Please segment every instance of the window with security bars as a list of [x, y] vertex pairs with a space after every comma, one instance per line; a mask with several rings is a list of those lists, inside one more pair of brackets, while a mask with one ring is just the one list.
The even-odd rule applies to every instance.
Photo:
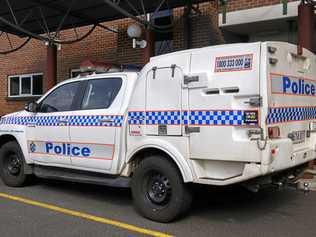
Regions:
[[[168, 53], [173, 52], [173, 32], [171, 29], [170, 31], [162, 32], [155, 32], [155, 56], [160, 55]], [[152, 14], [152, 20], [153, 18], [155, 24], [160, 26], [164, 26], [172, 24], [173, 13], [172, 10], [163, 10]]]

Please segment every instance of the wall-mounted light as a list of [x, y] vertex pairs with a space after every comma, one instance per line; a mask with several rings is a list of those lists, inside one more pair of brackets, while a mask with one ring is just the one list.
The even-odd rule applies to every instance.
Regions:
[[138, 48], [136, 47], [142, 48], [146, 48], [147, 44], [147, 41], [141, 39], [142, 34], [142, 30], [140, 26], [137, 24], [132, 24], [128, 26], [127, 33], [130, 38], [132, 38], [133, 42], [133, 48]]

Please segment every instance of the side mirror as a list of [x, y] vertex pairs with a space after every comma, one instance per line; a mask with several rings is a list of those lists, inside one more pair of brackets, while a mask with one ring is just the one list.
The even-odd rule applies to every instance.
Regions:
[[25, 109], [26, 111], [34, 113], [38, 111], [39, 105], [35, 102], [30, 102], [25, 105]]

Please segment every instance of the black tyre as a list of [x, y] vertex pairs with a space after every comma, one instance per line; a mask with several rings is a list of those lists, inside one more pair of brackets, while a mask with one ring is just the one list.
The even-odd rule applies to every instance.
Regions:
[[149, 219], [159, 222], [170, 222], [174, 220], [190, 208], [192, 200], [191, 193], [189, 189], [184, 183], [181, 175], [175, 165], [165, 157], [157, 156], [153, 156], [145, 159], [140, 163], [133, 176], [132, 181], [132, 193], [135, 207], [140, 213], [140, 214]]
[[24, 168], [25, 162], [24, 157], [19, 145], [15, 142], [14, 141], [10, 141], [3, 145], [0, 150], [0, 175], [2, 179], [2, 180], [7, 186], [16, 187], [20, 187], [25, 185], [28, 177], [24, 172]]

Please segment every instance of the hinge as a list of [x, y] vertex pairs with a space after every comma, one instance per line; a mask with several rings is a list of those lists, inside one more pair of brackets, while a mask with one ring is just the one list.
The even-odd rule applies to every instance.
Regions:
[[254, 107], [261, 107], [262, 105], [262, 98], [261, 96], [259, 97], [254, 97], [249, 99], [249, 101], [245, 101], [244, 103]]
[[199, 76], [184, 76], [184, 84], [188, 84], [194, 82], [198, 82], [199, 80]]
[[185, 132], [186, 134], [195, 133], [200, 133], [200, 127], [193, 127], [185, 126]]
[[157, 78], [156, 77], [156, 75], [157, 67], [154, 67], [152, 68], [153, 72], [153, 79]]
[[172, 74], [172, 78], [174, 78], [176, 66], [176, 64], [172, 64], [171, 66]]

